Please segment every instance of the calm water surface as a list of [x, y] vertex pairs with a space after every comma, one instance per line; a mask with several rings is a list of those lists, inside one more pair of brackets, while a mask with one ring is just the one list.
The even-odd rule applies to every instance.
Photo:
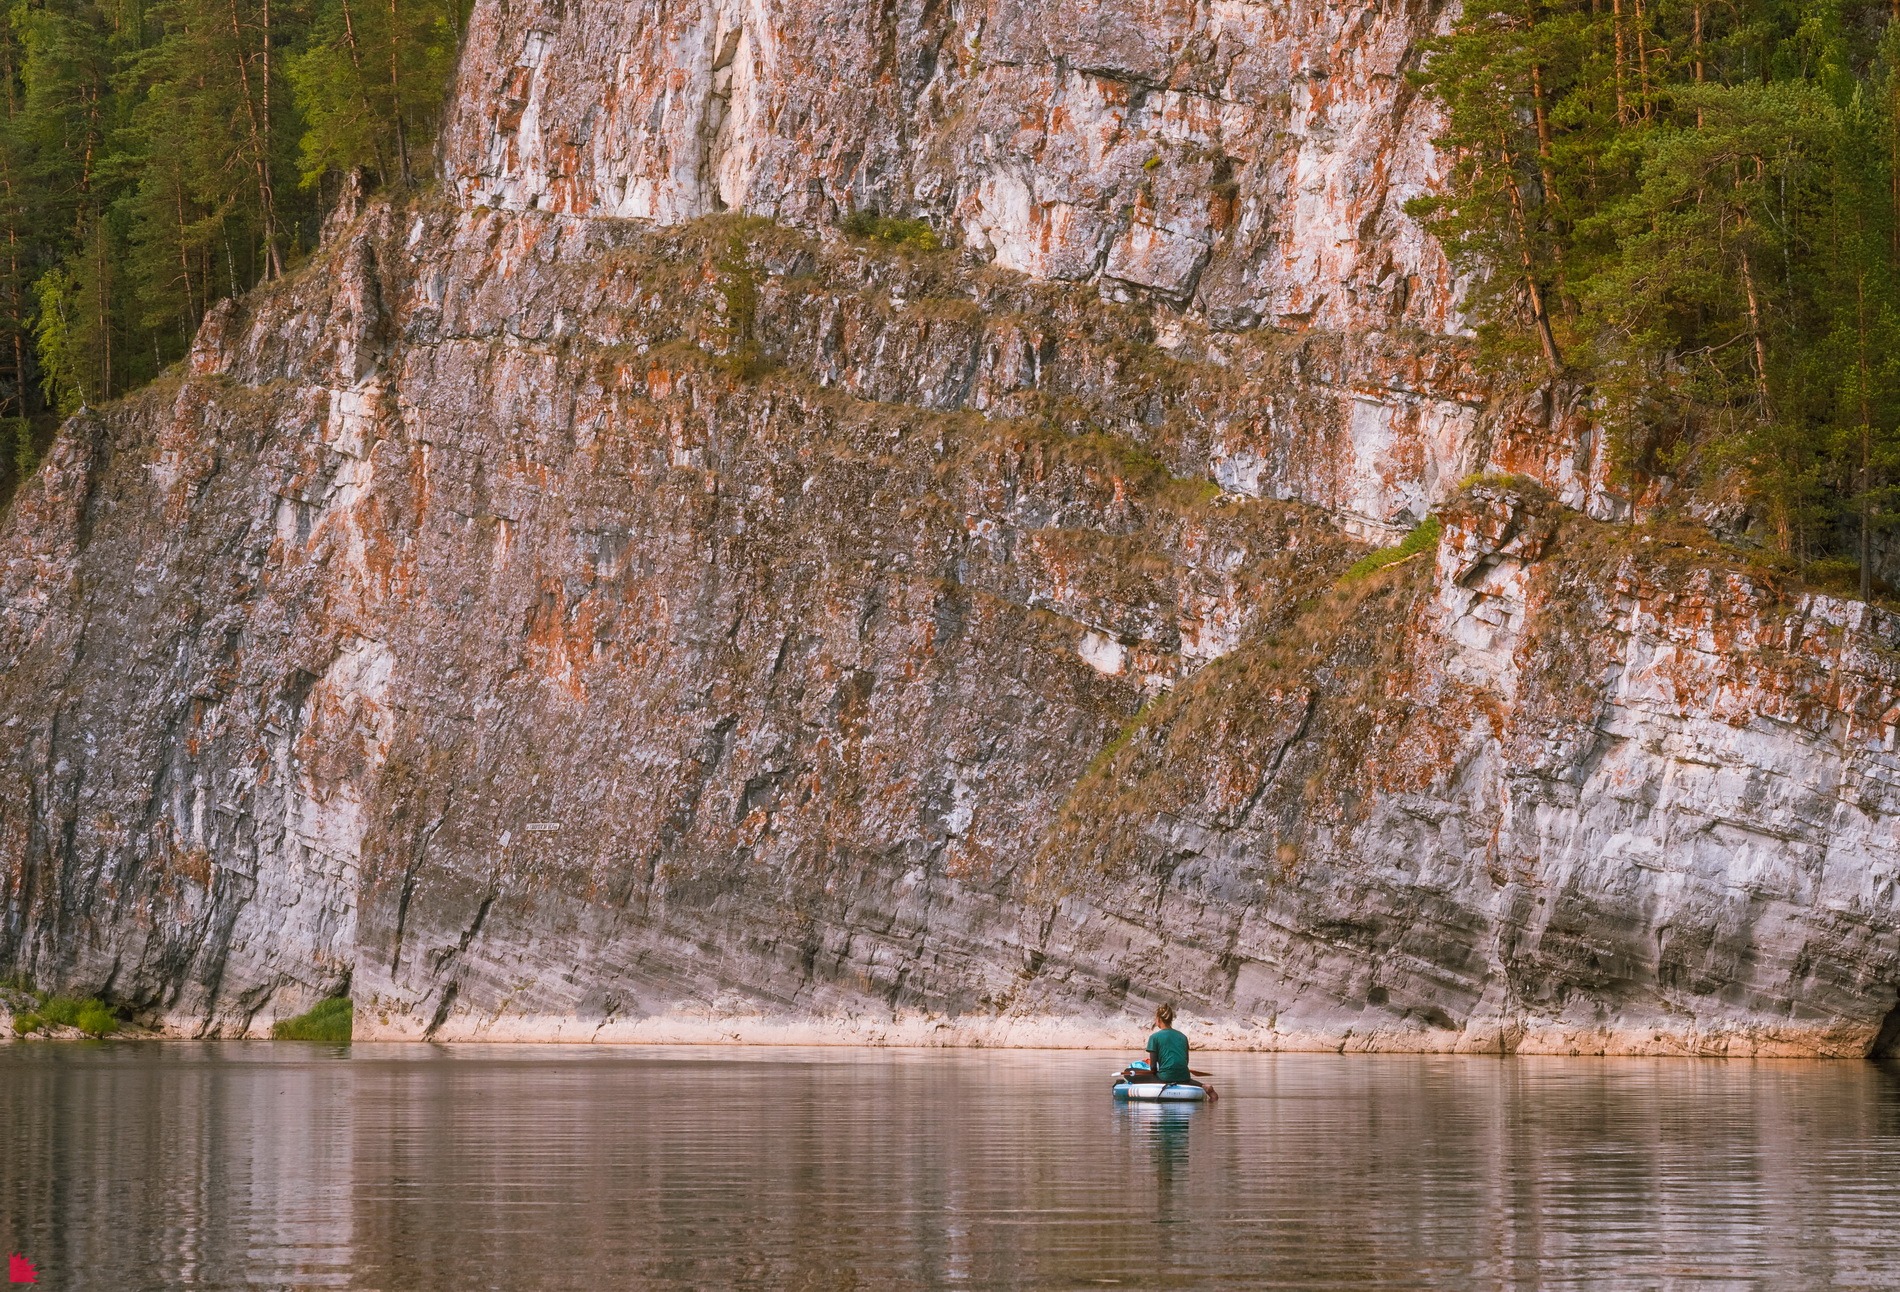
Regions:
[[1112, 1103], [1104, 1053], [574, 1048], [105, 1043], [0, 1046], [0, 1250], [26, 1252], [46, 1289], [231, 1288], [466, 1289], [1096, 1287], [1382, 1287], [1803, 1288], [1900, 1286], [1900, 1076], [1869, 1064], [1833, 1063], [1209, 1055], [1225, 1097], [1213, 1106], [1163, 1109]]

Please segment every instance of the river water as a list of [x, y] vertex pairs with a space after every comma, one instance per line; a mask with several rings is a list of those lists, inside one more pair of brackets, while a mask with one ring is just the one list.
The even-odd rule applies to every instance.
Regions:
[[282, 1043], [0, 1045], [0, 1248], [33, 1261], [43, 1289], [304, 1288], [526, 1292], [627, 1287], [846, 1289], [973, 1287], [1804, 1288], [1900, 1286], [1900, 1076], [1871, 1064], [1205, 1054], [1224, 1096], [1212, 1106], [1157, 1108], [1113, 1103], [1104, 1053], [359, 1045], [338, 1049]]

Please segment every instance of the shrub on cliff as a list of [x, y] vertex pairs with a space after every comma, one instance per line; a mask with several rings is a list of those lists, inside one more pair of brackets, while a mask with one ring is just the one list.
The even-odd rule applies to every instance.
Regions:
[[272, 1028], [272, 1039], [308, 1041], [332, 1044], [346, 1044], [351, 1040], [353, 1027], [353, 1004], [346, 996], [323, 1001], [304, 1014], [275, 1023]]
[[867, 211], [857, 211], [846, 218], [841, 225], [843, 231], [852, 236], [869, 239], [908, 249], [928, 252], [939, 250], [942, 244], [932, 227], [924, 220], [886, 217]]
[[72, 1025], [89, 1037], [103, 1037], [119, 1030], [120, 1022], [115, 1013], [101, 1001], [91, 999], [80, 1003], [80, 1008], [76, 1011]]

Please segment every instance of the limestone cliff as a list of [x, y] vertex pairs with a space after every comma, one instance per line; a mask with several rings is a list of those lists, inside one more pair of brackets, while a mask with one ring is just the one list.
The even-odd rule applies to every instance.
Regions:
[[[1124, 1], [978, 5], [481, 3], [464, 52], [437, 197], [345, 209], [309, 265], [208, 320], [185, 371], [71, 423], [1, 528], [0, 966], [45, 984], [101, 992], [179, 1030], [238, 1035], [347, 988], [364, 1036], [613, 1038], [827, 1036], [1036, 1042], [1106, 1039], [1155, 997], [1182, 999], [1208, 1043], [1411, 1048], [1863, 1053], [1896, 1000], [1900, 625], [1883, 612], [1797, 590], [1694, 534], [1622, 525], [1585, 423], [1561, 392], [1498, 400], [1468, 367], [1446, 265], [1401, 209], [1436, 174], [1431, 115], [1403, 75], [1436, 10]], [[853, 210], [929, 220], [948, 248], [914, 253], [837, 232]], [[1345, 568], [1436, 508], [1445, 527], [1437, 549], [1362, 579]]]

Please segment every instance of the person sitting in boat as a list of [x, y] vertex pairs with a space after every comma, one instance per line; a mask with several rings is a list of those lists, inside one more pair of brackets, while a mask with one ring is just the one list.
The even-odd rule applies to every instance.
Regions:
[[1171, 1005], [1164, 1003], [1156, 1007], [1154, 1019], [1156, 1029], [1148, 1039], [1146, 1047], [1148, 1057], [1146, 1072], [1131, 1066], [1130, 1076], [1150, 1074], [1164, 1084], [1196, 1085], [1205, 1088], [1209, 1101], [1218, 1097], [1213, 1087], [1197, 1080], [1189, 1065], [1189, 1043], [1185, 1035], [1173, 1027], [1174, 1011]]

